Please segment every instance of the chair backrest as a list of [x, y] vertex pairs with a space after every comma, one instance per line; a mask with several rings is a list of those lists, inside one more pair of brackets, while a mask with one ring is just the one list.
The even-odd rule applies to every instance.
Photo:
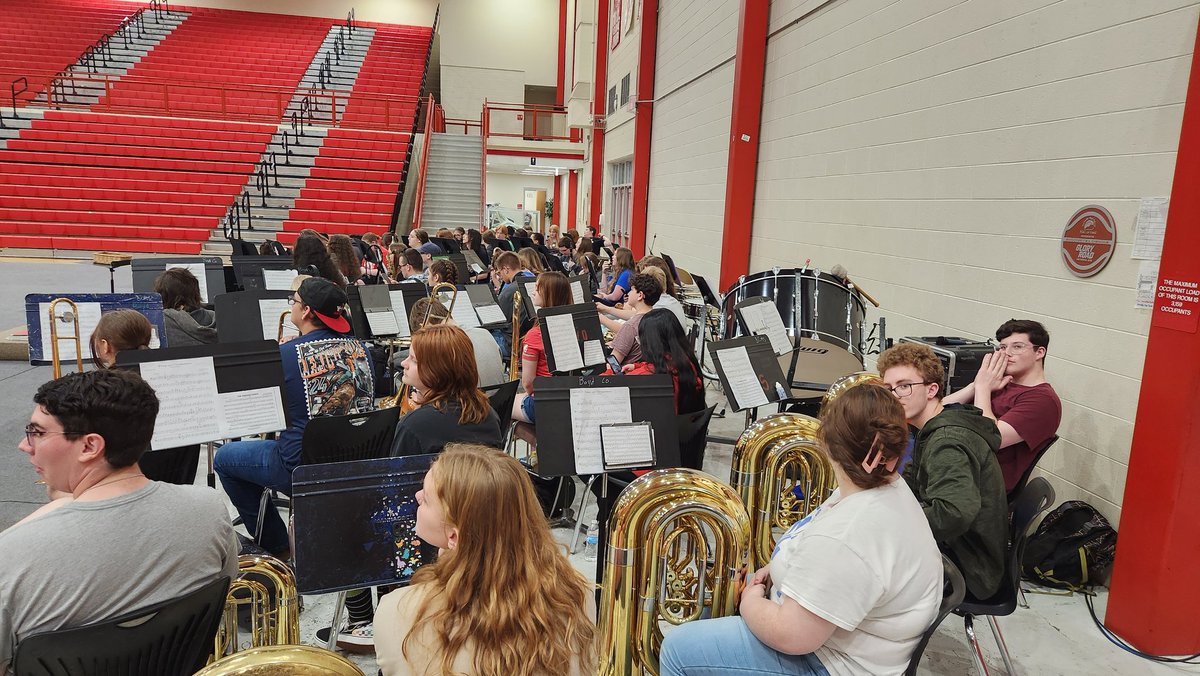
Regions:
[[364, 413], [335, 416], [324, 416], [313, 418], [307, 424], [302, 439], [301, 464], [312, 464], [371, 459], [387, 457], [399, 415], [399, 407], [390, 407]]
[[500, 428], [503, 433], [511, 423], [512, 410], [520, 380], [514, 380], [481, 389], [488, 396], [489, 402], [497, 414], [500, 420]]
[[1015, 500], [1027, 484], [1031, 475], [1043, 456], [1049, 449], [1059, 438], [1056, 434], [1048, 440], [1035, 452], [1034, 459], [1025, 470], [1017, 483], [1012, 490], [1007, 492], [1007, 500], [1011, 506]]
[[930, 639], [945, 617], [964, 600], [966, 592], [966, 585], [962, 573], [952, 561], [943, 554], [942, 559], [944, 571], [943, 586], [943, 595], [939, 610], [934, 620], [922, 635], [910, 658], [909, 663], [904, 676], [915, 676], [923, 653]]
[[318, 647], [299, 645], [274, 645], [247, 649], [221, 659], [197, 672], [194, 676], [253, 676], [269, 673], [286, 673], [292, 676], [363, 676], [363, 672], [346, 658], [333, 652]]
[[192, 674], [203, 666], [212, 650], [214, 637], [222, 617], [230, 580], [228, 576], [221, 576], [184, 595], [105, 621], [84, 626], [39, 634], [24, 639], [17, 645], [12, 665], [13, 672], [18, 676], [118, 676], [126, 674], [155, 674], [165, 676], [183, 676]]
[[1018, 593], [1021, 576], [1023, 554], [1032, 526], [1038, 515], [1047, 510], [1055, 501], [1055, 492], [1050, 483], [1043, 477], [1037, 477], [1028, 483], [1011, 506], [1010, 515], [1010, 538], [1009, 557], [1006, 563], [1006, 576], [1004, 584], [1010, 585], [1014, 596]]
[[680, 451], [680, 466], [701, 470], [703, 463], [707, 442], [707, 430], [716, 406], [716, 404], [700, 411], [676, 416]]

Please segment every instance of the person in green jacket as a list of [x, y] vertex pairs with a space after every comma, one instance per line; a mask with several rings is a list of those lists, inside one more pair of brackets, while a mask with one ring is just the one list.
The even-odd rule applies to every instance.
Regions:
[[977, 599], [987, 599], [998, 591], [1003, 578], [1007, 545], [1008, 515], [1004, 480], [996, 456], [1001, 438], [995, 422], [974, 406], [943, 403], [945, 372], [940, 360], [928, 346], [915, 343], [902, 343], [885, 351], [877, 361], [878, 370], [886, 385], [901, 402], [908, 422], [915, 430], [916, 437], [910, 461], [902, 475], [920, 502], [939, 547], [961, 568], [970, 594]]

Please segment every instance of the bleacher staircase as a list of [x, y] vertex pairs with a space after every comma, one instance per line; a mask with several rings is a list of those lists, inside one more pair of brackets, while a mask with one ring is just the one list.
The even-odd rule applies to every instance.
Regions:
[[444, 133], [429, 134], [430, 145], [420, 226], [425, 229], [434, 230], [444, 227], [478, 228], [480, 219], [482, 155], [482, 141], [480, 136]]

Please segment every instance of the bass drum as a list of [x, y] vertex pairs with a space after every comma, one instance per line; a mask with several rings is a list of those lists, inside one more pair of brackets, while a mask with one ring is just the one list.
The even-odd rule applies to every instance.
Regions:
[[865, 349], [863, 328], [865, 313], [864, 300], [835, 277], [812, 268], [798, 269], [776, 269], [742, 277], [722, 298], [721, 319], [721, 334], [725, 339], [745, 335], [737, 320], [735, 306], [748, 298], [759, 296], [771, 299], [779, 311], [785, 328], [791, 338], [801, 337], [835, 346], [851, 354], [861, 367]]

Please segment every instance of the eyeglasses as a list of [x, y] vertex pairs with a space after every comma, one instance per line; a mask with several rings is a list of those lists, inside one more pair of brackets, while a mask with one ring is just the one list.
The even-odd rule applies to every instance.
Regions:
[[1031, 344], [1020, 342], [1012, 342], [1014, 343], [1006, 344], [1001, 343], [996, 346], [996, 352], [1003, 352], [1007, 354], [1020, 354], [1033, 347]]
[[25, 425], [24, 432], [28, 443], [31, 447], [37, 444], [36, 440], [51, 435], [76, 436], [76, 433], [65, 431], [60, 431], [52, 432], [43, 430], [39, 427], [32, 423]]
[[931, 381], [919, 381], [921, 382], [907, 383], [900, 383], [893, 387], [888, 388], [896, 397], [905, 397], [911, 394], [913, 385], [929, 385], [934, 383]]
[[303, 302], [293, 296], [287, 299], [289, 307], [290, 306], [292, 306], [298, 303], [299, 303]]

